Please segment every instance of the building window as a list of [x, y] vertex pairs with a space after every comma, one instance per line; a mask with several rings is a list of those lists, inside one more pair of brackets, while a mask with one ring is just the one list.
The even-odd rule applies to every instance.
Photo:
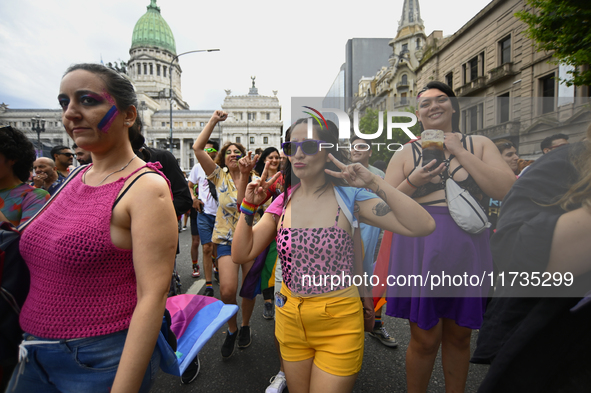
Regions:
[[166, 77], [167, 77], [167, 67], [165, 66], [163, 66], [163, 76]]
[[157, 76], [160, 76], [161, 74], [161, 65], [157, 64], [156, 66]]
[[445, 77], [445, 81], [448, 86], [453, 89], [453, 72], [449, 72]]
[[236, 138], [236, 143], [241, 143], [241, 138], [242, 137], [238, 136]]
[[409, 52], [408, 51], [408, 44], [404, 43], [406, 44], [402, 44], [402, 48], [401, 53]]
[[500, 59], [500, 63], [501, 65], [507, 63], [511, 61], [511, 36], [508, 36], [499, 42]]
[[407, 74], [403, 74], [401, 78], [401, 81], [402, 85], [408, 85], [408, 78]]
[[483, 128], [483, 104], [479, 104], [462, 111], [462, 117], [464, 121], [464, 129], [466, 133], [473, 133], [478, 130]]
[[137, 71], [138, 75], [141, 75], [141, 64], [138, 63], [137, 66]]
[[200, 126], [203, 127], [205, 126], [205, 123], [204, 122], [200, 122]]
[[421, 42], [420, 38], [417, 38], [416, 41], [416, 47], [417, 49], [421, 48]]
[[509, 121], [510, 113], [510, 95], [511, 94], [507, 93], [497, 97], [497, 105], [499, 113], [499, 123], [504, 123]]
[[165, 122], [161, 122], [161, 126], [164, 127], [166, 126], [166, 123]]
[[270, 113], [266, 113], [266, 120], [270, 120]]
[[250, 140], [250, 144], [255, 144], [255, 137], [252, 137], [251, 135]]
[[468, 64], [468, 68], [470, 77], [469, 81], [474, 81], [478, 76], [478, 57], [475, 57], [469, 61]]
[[189, 167], [192, 168], [193, 168], [194, 164], [195, 166], [194, 159], [195, 158], [190, 158], [189, 161]]
[[147, 75], [147, 64], [144, 63], [143, 66], [143, 74], [146, 75]]
[[555, 74], [551, 74], [543, 78], [540, 78], [540, 85], [542, 100], [542, 114], [554, 111], [555, 84], [554, 75]]
[[268, 144], [268, 137], [263, 137], [263, 144], [266, 144], [264, 145]]
[[247, 117], [248, 115], [248, 120], [256, 120], [256, 113], [252, 112], [248, 112]]
[[150, 75], [153, 75], [153, 64], [151, 64], [149, 65], [150, 71]]
[[407, 103], [407, 93], [405, 92], [406, 93], [401, 93], [401, 102], [400, 100], [401, 105], [403, 105]]

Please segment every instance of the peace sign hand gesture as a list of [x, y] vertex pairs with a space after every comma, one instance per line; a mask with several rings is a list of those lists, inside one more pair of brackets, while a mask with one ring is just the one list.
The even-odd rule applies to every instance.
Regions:
[[376, 182], [375, 175], [362, 165], [358, 163], [347, 165], [344, 164], [338, 160], [330, 153], [329, 157], [332, 161], [342, 172], [336, 172], [325, 168], [325, 173], [337, 178], [345, 179], [349, 186], [360, 188], [370, 188]]
[[245, 193], [244, 200], [254, 205], [258, 206], [264, 203], [268, 198], [268, 191], [270, 186], [275, 183], [275, 182], [281, 174], [281, 172], [277, 172], [274, 176], [266, 180], [267, 174], [267, 167], [270, 162], [267, 162], [261, 175], [261, 177], [255, 180], [248, 184]]
[[245, 175], [248, 176], [248, 175], [252, 170], [255, 166], [259, 156], [255, 155], [252, 159], [252, 153], [250, 150], [246, 156], [241, 158], [238, 162], [240, 171], [243, 176]]

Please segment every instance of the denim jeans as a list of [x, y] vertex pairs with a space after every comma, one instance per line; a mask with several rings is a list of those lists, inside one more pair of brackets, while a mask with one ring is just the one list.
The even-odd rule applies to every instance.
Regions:
[[[47, 340], [24, 333], [24, 343], [31, 343], [35, 341], [51, 342], [30, 345], [26, 344], [27, 355], [16, 368], [13, 373], [7, 392], [33, 392], [37, 393], [78, 392], [92, 393], [97, 392], [109, 392], [116, 374], [127, 334], [127, 330], [103, 336], [68, 340]], [[159, 367], [160, 359], [160, 351], [156, 348], [152, 356], [141, 385], [140, 392], [149, 392]], [[23, 374], [18, 375], [21, 369]]]

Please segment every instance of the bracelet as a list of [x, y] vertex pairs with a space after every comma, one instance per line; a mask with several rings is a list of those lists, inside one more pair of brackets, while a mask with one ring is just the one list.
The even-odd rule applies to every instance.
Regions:
[[241, 212], [247, 215], [254, 215], [259, 206], [251, 203], [243, 199], [240, 209]]
[[415, 189], [418, 189], [418, 187], [411, 183], [408, 177], [407, 176], [406, 181], [409, 185]]

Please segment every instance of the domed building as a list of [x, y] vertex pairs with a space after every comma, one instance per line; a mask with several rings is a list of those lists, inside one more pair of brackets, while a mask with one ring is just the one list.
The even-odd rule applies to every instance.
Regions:
[[[175, 40], [172, 30], [163, 17], [155, 0], [150, 0], [147, 10], [138, 20], [133, 29], [129, 59], [126, 70], [127, 76], [135, 86], [138, 97], [138, 113], [144, 125], [143, 132], [147, 144], [152, 147], [170, 149], [171, 123], [170, 98], [170, 78], [172, 74], [172, 128], [173, 134], [172, 151], [183, 170], [189, 171], [195, 163], [195, 158], [192, 148], [193, 143], [209, 120], [214, 110], [190, 110], [189, 104], [182, 99], [181, 78], [182, 70], [178, 60]], [[211, 104], [217, 109], [221, 107], [229, 113], [229, 119], [218, 125], [212, 135], [212, 139], [216, 139], [222, 144], [227, 141], [243, 144], [253, 150], [259, 147], [264, 149], [271, 146], [280, 147], [283, 124], [281, 120], [281, 107], [275, 90], [272, 96], [265, 96], [258, 93], [253, 77], [252, 84], [247, 95], [231, 95], [231, 90], [226, 90], [226, 96], [223, 102]], [[53, 146], [61, 145], [72, 146], [73, 142], [65, 131], [61, 119], [61, 109], [11, 109], [8, 104], [0, 103], [0, 124], [12, 125], [24, 131], [37, 147], [39, 137], [46, 157]], [[36, 132], [37, 126], [42, 126], [43, 131]], [[228, 87], [220, 85], [220, 89]]]

